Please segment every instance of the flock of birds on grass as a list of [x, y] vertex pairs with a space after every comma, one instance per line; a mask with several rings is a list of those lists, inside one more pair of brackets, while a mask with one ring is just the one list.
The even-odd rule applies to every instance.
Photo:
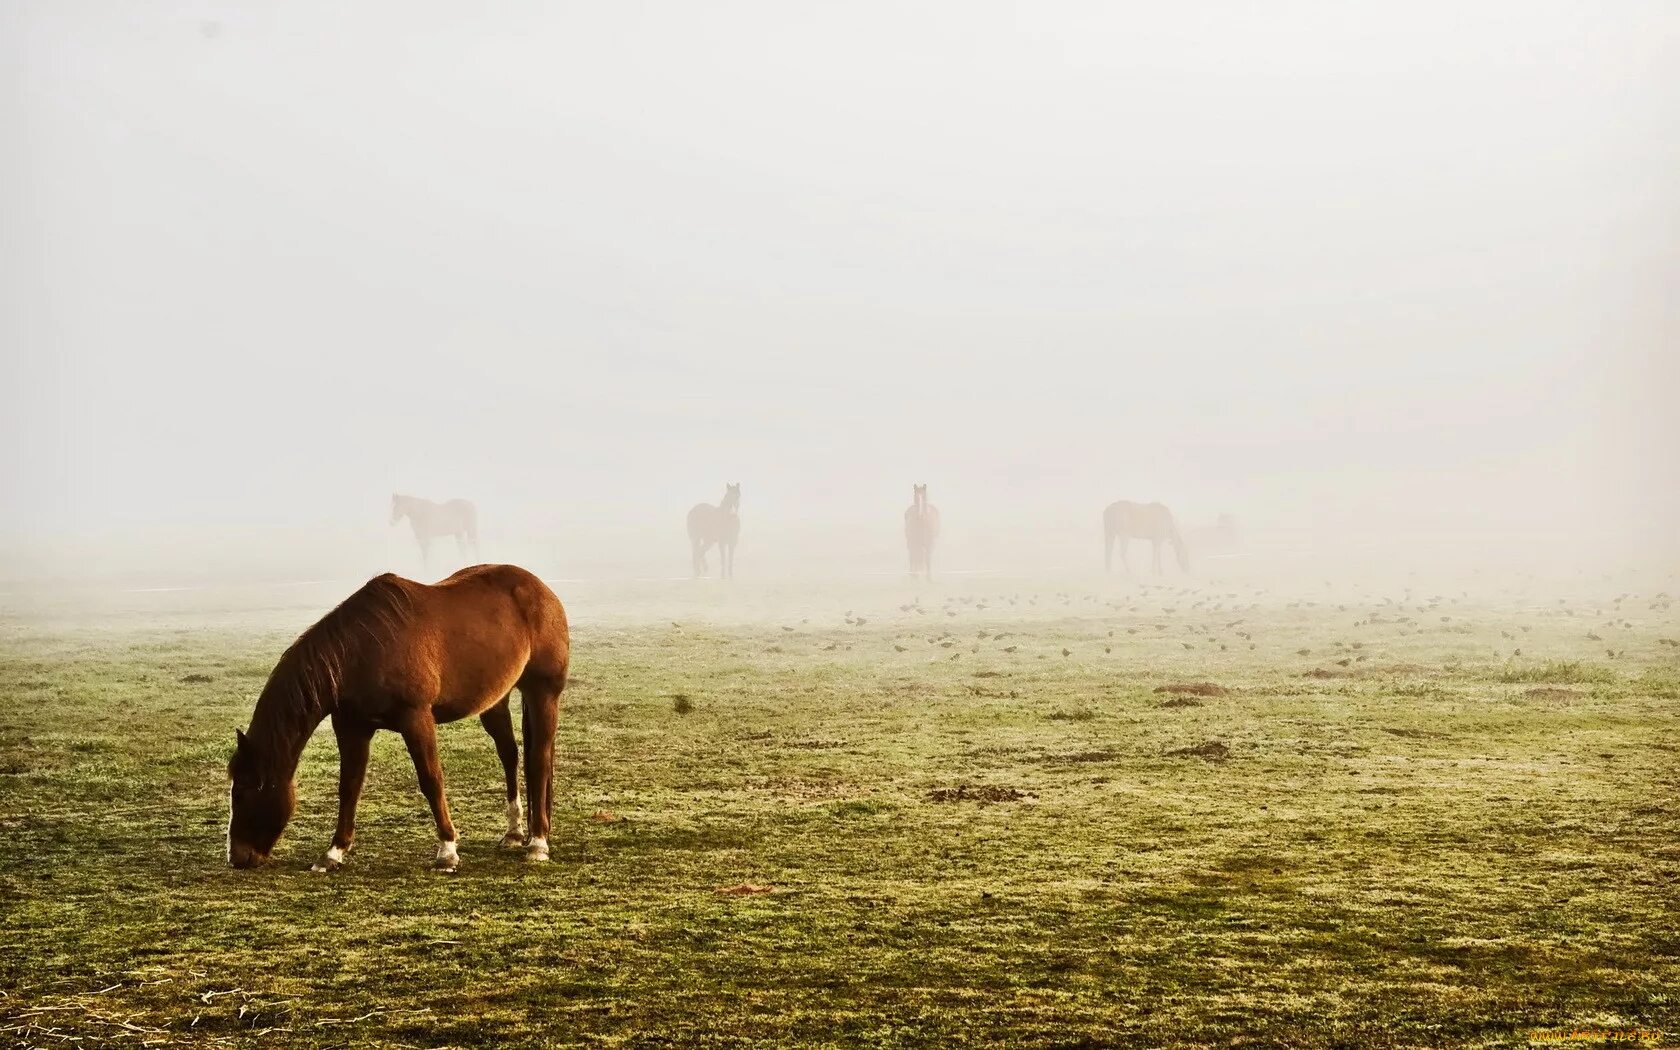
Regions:
[[[1112, 655], [1118, 634], [1164, 639], [1176, 627], [1174, 639], [1184, 651], [1253, 651], [1259, 647], [1249, 615], [1266, 608], [1303, 611], [1321, 609], [1358, 615], [1349, 628], [1393, 628], [1400, 638], [1426, 633], [1462, 635], [1475, 633], [1475, 624], [1462, 613], [1446, 612], [1469, 595], [1416, 597], [1408, 590], [1400, 599], [1386, 596], [1357, 605], [1300, 599], [1268, 607], [1266, 591], [1208, 593], [1195, 588], [1142, 585], [1139, 594], [1127, 600], [1063, 591], [1046, 594], [951, 595], [937, 605], [925, 604], [920, 595], [896, 607], [899, 614], [933, 618], [938, 625], [971, 613], [1084, 611], [1096, 605], [1104, 614], [1146, 617], [1144, 621], [1107, 628], [1106, 635], [1084, 639]], [[891, 644], [894, 652], [933, 651], [933, 659], [954, 661], [983, 651], [1013, 655], [1030, 646], [1036, 633], [1018, 621], [1004, 626], [981, 626], [971, 634], [945, 625], [931, 631], [895, 632]], [[1344, 669], [1369, 662], [1376, 644], [1355, 638], [1293, 649], [1297, 657], [1327, 656], [1330, 664]], [[832, 628], [815, 627], [808, 616], [795, 625], [779, 625], [783, 640], [815, 631], [821, 652], [851, 651], [853, 644], [832, 637]], [[1639, 626], [1622, 614], [1623, 605], [1634, 595], [1624, 594], [1610, 602], [1611, 617], [1585, 631], [1586, 640], [1603, 642], [1598, 630], [1633, 631]], [[1534, 629], [1530, 623], [1499, 631], [1502, 640], [1513, 643], [1508, 649], [1494, 648], [1495, 659], [1515, 660], [1524, 657], [1523, 638]], [[1578, 617], [1582, 614], [1559, 598], [1555, 607], [1532, 611], [1537, 618]], [[878, 621], [847, 608], [841, 617], [844, 626], [857, 629]], [[1661, 591], [1648, 599], [1648, 610], [1667, 613], [1674, 600]], [[1166, 622], [1181, 613], [1213, 617], [1212, 622]], [[1628, 653], [1626, 646], [1605, 648], [1605, 659], [1618, 660]], [[1655, 638], [1658, 645], [1680, 650], [1680, 638]], [[1062, 659], [1077, 655], [1065, 642], [1057, 642]], [[1041, 660], [1055, 655], [1055, 649], [1033, 654]], [[1600, 605], [1589, 613], [1595, 620], [1606, 612]], [[766, 650], [773, 654], [786, 651], [775, 643]], [[1145, 609], [1152, 595], [1163, 604]], [[671, 625], [680, 631], [685, 625], [675, 620]]]

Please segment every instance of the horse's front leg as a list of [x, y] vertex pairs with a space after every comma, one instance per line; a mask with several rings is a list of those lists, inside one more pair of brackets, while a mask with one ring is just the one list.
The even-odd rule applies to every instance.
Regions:
[[437, 829], [438, 847], [433, 866], [439, 870], [452, 872], [458, 869], [459, 861], [455, 828], [451, 820], [445, 795], [443, 773], [437, 750], [436, 727], [429, 706], [412, 716], [402, 734], [415, 767], [420, 787], [431, 809]]
[[329, 847], [321, 861], [311, 867], [314, 872], [328, 872], [342, 867], [355, 836], [355, 817], [367, 770], [372, 730], [349, 722], [335, 714], [332, 719], [340, 758], [338, 825]]

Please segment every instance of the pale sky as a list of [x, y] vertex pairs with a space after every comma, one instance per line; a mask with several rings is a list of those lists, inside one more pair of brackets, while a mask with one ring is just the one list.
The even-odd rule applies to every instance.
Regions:
[[1680, 520], [1673, 407], [1680, 392], [1680, 8], [1666, 2], [1425, 4], [795, 3], [509, 4], [0, 1], [0, 478], [7, 571], [31, 541], [177, 529], [382, 529], [390, 492], [471, 497], [505, 534], [545, 532], [596, 545], [677, 537], [685, 508], [742, 481], [744, 530], [768, 544], [833, 527], [895, 531], [912, 482], [927, 481], [956, 541], [982, 527], [1094, 537], [1101, 506], [1117, 498], [1164, 499], [1192, 522], [1228, 510], [1259, 529], [1305, 522], [1465, 532], [1488, 542], [1548, 542], [1575, 529], [1673, 553]]

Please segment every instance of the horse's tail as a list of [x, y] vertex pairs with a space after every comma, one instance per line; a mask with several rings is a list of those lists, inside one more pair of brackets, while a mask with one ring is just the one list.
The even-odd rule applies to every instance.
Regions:
[[1165, 516], [1166, 531], [1168, 540], [1173, 544], [1178, 562], [1182, 571], [1189, 572], [1190, 566], [1189, 551], [1185, 540], [1180, 531], [1175, 518], [1170, 510], [1163, 508]]

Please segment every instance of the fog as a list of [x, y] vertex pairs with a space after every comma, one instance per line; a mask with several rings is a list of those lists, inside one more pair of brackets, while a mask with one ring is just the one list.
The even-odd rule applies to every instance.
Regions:
[[1117, 499], [1166, 502], [1187, 528], [1235, 515], [1248, 559], [1569, 569], [1638, 565], [1671, 572], [1680, 556], [1675, 288], [1680, 277], [1680, 11], [1668, 4], [1120, 5], [1089, 3], [458, 5], [14, 0], [0, 7], [0, 442], [0, 578], [424, 575], [411, 535], [387, 522], [392, 492], [477, 503], [486, 559], [521, 561], [548, 577], [686, 577], [685, 511], [742, 483], [742, 582], [797, 573], [903, 572], [903, 513], [918, 482], [943, 513], [940, 563], [954, 571], [1101, 568], [1101, 508]]

